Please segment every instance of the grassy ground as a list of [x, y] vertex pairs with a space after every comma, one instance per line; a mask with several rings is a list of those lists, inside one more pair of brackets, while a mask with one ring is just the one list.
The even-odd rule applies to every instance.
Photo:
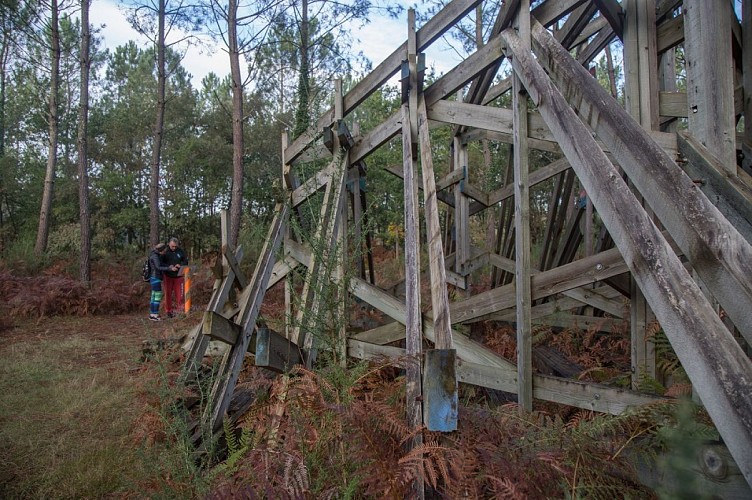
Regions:
[[11, 326], [6, 318], [0, 331], [0, 438], [0, 498], [85, 498], [109, 496], [122, 497], [183, 498], [201, 495], [202, 485], [190, 455], [181, 444], [181, 434], [165, 417], [162, 402], [171, 397], [165, 360], [142, 361], [142, 341], [177, 337], [188, 331], [197, 318], [158, 323], [147, 322], [144, 314], [82, 318], [51, 318], [39, 320], [15, 320]]

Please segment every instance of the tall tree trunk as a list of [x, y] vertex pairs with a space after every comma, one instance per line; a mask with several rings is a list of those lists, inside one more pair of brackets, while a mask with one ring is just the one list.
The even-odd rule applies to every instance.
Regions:
[[58, 127], [58, 91], [59, 87], [60, 43], [58, 16], [58, 0], [52, 0], [50, 25], [51, 33], [51, 69], [48, 118], [49, 122], [49, 144], [48, 157], [38, 231], [35, 246], [35, 253], [38, 255], [46, 251], [48, 239], [57, 159]]
[[611, 95], [616, 99], [618, 96], [616, 84], [616, 80], [613, 61], [610, 45], [606, 45], [605, 50], [607, 61], [607, 72], [609, 80], [610, 88]]
[[80, 102], [79, 109], [78, 142], [79, 207], [81, 235], [80, 266], [80, 281], [87, 283], [91, 281], [91, 265], [90, 261], [91, 247], [88, 178], [88, 137], [89, 87], [90, 57], [90, 51], [89, 0], [81, 0], [81, 31], [80, 68]]
[[[9, 28], [10, 22], [7, 18], [7, 13], [3, 13], [2, 34], [2, 46], [0, 49], [0, 158], [4, 157], [5, 153], [5, 134], [6, 86], [8, 66], [12, 33]], [[5, 186], [0, 186], [0, 253], [5, 249], [5, 232], [4, 228], [5, 224], [2, 207], [3, 200], [9, 206], [7, 200], [7, 192]]]
[[308, 0], [302, 0], [301, 5], [300, 46], [300, 62], [297, 95], [298, 101], [295, 118], [295, 125], [294, 136], [297, 137], [308, 129], [309, 122], [309, 110], [308, 112], [310, 89], [309, 46], [310, 45], [309, 36]]
[[244, 147], [243, 122], [243, 93], [242, 78], [240, 70], [239, 51], [237, 36], [237, 15], [238, 5], [237, 0], [229, 0], [228, 19], [228, 47], [229, 51], [233, 94], [232, 99], [233, 151], [233, 178], [230, 213], [230, 232], [228, 236], [228, 242], [232, 249], [236, 247], [239, 236], [242, 208], [244, 173], [243, 157]]
[[165, 62], [165, 0], [159, 0], [157, 44], [157, 95], [156, 118], [153, 132], [154, 138], [152, 157], [150, 183], [150, 246], [155, 246], [159, 241], [159, 221], [160, 217], [159, 206], [159, 189], [161, 152], [164, 128], [166, 73]]

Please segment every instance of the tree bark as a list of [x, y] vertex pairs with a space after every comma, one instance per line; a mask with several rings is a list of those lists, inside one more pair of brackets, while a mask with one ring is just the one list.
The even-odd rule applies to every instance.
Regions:
[[50, 90], [48, 103], [49, 137], [48, 157], [38, 230], [34, 251], [38, 255], [46, 251], [48, 240], [57, 158], [58, 128], [58, 91], [59, 87], [60, 43], [58, 12], [58, 0], [52, 0], [50, 24], [51, 36], [51, 65]]
[[79, 268], [81, 281], [87, 283], [91, 281], [91, 264], [90, 260], [91, 250], [89, 199], [88, 174], [88, 137], [89, 87], [90, 57], [90, 40], [91, 36], [89, 22], [89, 10], [90, 4], [89, 0], [81, 0], [81, 31], [80, 68], [81, 77], [78, 134], [78, 162], [79, 184], [79, 208], [81, 235], [81, 243]]
[[159, 207], [159, 189], [161, 152], [164, 128], [165, 98], [166, 77], [165, 60], [165, 0], [159, 0], [157, 44], [157, 98], [156, 115], [154, 127], [154, 141], [152, 155], [150, 182], [150, 246], [155, 246], [159, 241], [159, 222], [160, 218]]
[[616, 80], [612, 54], [610, 49], [610, 45], [606, 45], [605, 50], [607, 61], [607, 71], [609, 80], [611, 96], [617, 99], [618, 95], [616, 84]]
[[243, 122], [243, 87], [240, 69], [238, 40], [237, 35], [237, 15], [238, 5], [237, 0], [229, 0], [228, 19], [228, 49], [230, 60], [232, 87], [233, 160], [233, 177], [230, 213], [230, 231], [228, 241], [231, 248], [235, 248], [238, 242], [242, 208], [244, 173], [243, 157], [244, 147]]
[[298, 102], [296, 111], [294, 136], [297, 137], [307, 130], [310, 121], [308, 111], [310, 87], [309, 50], [310, 43], [309, 36], [308, 0], [302, 0], [301, 5], [300, 46], [300, 61], [298, 85], [297, 92]]

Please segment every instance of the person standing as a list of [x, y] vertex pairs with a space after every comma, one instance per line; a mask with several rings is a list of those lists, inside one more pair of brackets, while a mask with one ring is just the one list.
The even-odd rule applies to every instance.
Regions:
[[166, 264], [177, 267], [177, 271], [165, 271], [165, 309], [168, 317], [174, 317], [176, 312], [184, 310], [184, 278], [180, 268], [189, 264], [185, 251], [178, 246], [179, 240], [173, 236], [169, 241], [165, 259]]
[[168, 246], [163, 243], [159, 243], [151, 252], [149, 256], [150, 278], [150, 287], [151, 289], [149, 319], [153, 321], [160, 321], [159, 310], [163, 294], [162, 289], [162, 283], [165, 272], [172, 272], [177, 271], [178, 267], [166, 263], [165, 256]]

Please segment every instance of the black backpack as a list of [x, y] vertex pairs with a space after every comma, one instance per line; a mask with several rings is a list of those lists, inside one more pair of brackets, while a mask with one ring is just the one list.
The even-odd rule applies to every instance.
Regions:
[[151, 277], [151, 273], [150, 260], [149, 258], [146, 258], [143, 264], [142, 271], [142, 278], [144, 282], [149, 282]]

